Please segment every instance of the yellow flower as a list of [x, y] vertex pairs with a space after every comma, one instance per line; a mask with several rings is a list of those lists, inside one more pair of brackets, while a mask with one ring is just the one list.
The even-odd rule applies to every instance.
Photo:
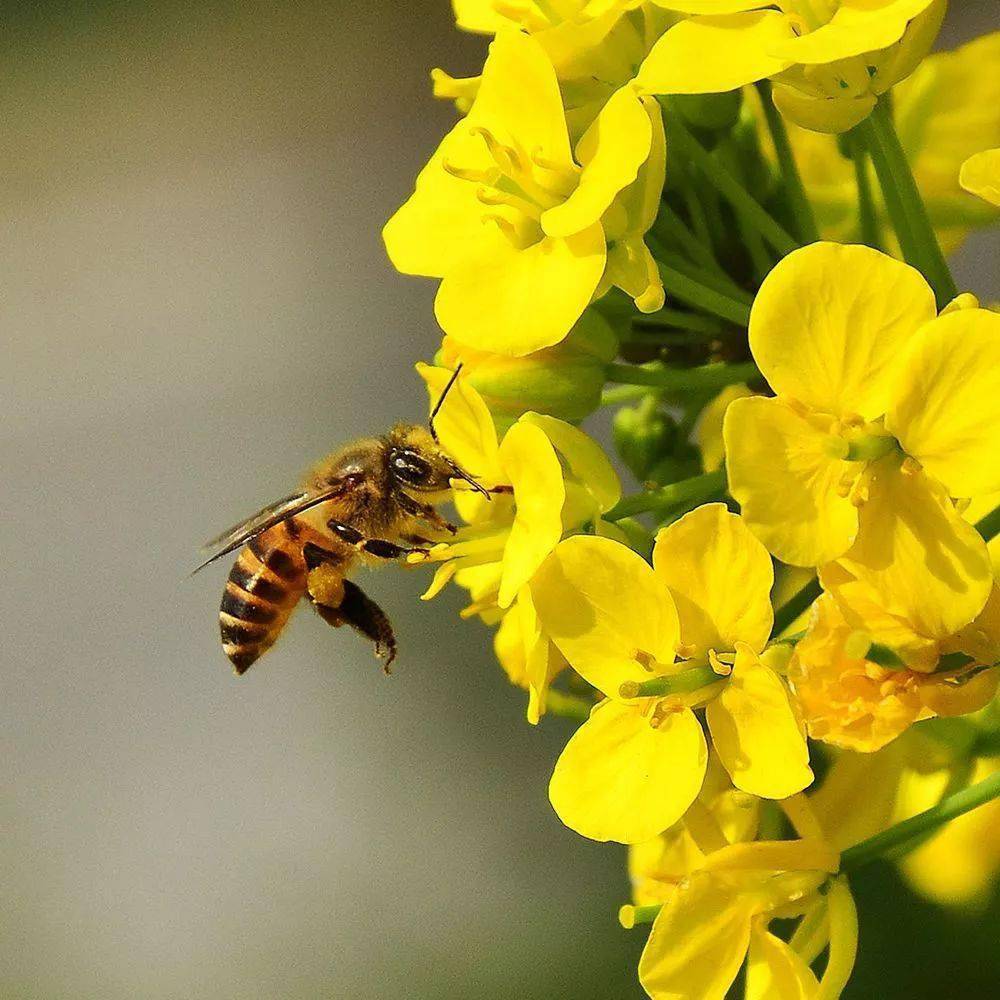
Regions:
[[944, 15], [947, 0], [732, 0], [654, 0], [662, 7], [694, 15], [667, 31], [651, 51], [638, 74], [637, 87], [649, 94], [685, 94], [729, 91], [765, 78], [774, 79], [774, 101], [784, 115], [805, 128], [826, 132], [843, 132], [855, 126], [870, 114], [879, 96], [914, 71], [933, 43]]
[[638, 98], [629, 88], [614, 93], [573, 151], [555, 72], [539, 44], [527, 35], [505, 30], [492, 42], [481, 85], [467, 116], [453, 128], [417, 179], [415, 192], [388, 223], [383, 234], [390, 258], [401, 272], [441, 278], [434, 311], [443, 330], [461, 344], [483, 351], [519, 356], [556, 344], [568, 334], [594, 296], [617, 284], [635, 297], [639, 308], [651, 311], [663, 305], [663, 291], [657, 270], [641, 237], [653, 223], [664, 174], [662, 123], [656, 101]]
[[[956, 250], [971, 229], [988, 225], [996, 220], [997, 212], [962, 189], [959, 183], [959, 167], [976, 152], [1000, 144], [1000, 74], [994, 71], [1000, 56], [1000, 32], [976, 39], [954, 51], [931, 54], [912, 75], [893, 89], [893, 119], [929, 216], [945, 252]], [[853, 163], [838, 152], [835, 138], [790, 125], [788, 130], [797, 165], [812, 202], [824, 238], [845, 241], [855, 237], [858, 230], [856, 181]], [[887, 237], [891, 236], [880, 188], [876, 183], [871, 188]], [[770, 137], [762, 127], [762, 141], [770, 149]]]
[[701, 453], [702, 468], [704, 472], [712, 472], [721, 468], [724, 460], [723, 423], [725, 413], [730, 403], [737, 399], [749, 397], [753, 394], [744, 384], [735, 384], [724, 388], [701, 412], [693, 427], [693, 438]]
[[[730, 844], [707, 855], [673, 891], [656, 917], [639, 964], [640, 981], [652, 1000], [723, 1000], [746, 961], [746, 997], [750, 1000], [784, 997], [814, 1000], [839, 997], [853, 969], [857, 946], [857, 913], [845, 879], [829, 877], [839, 869], [839, 855], [820, 839]], [[773, 919], [798, 919], [797, 929], [788, 943], [771, 932], [768, 926]], [[826, 947], [830, 953], [821, 980], [811, 971], [810, 965]]]
[[975, 154], [963, 163], [960, 174], [960, 184], [965, 190], [977, 195], [991, 204], [1000, 207], [1000, 147]]
[[[1000, 597], [995, 595], [979, 619], [962, 634], [940, 643], [918, 633], [909, 623], [886, 612], [863, 585], [843, 574], [844, 583], [832, 589], [838, 599], [828, 594], [818, 600], [808, 633], [797, 645], [787, 671], [811, 737], [864, 754], [877, 751], [905, 732], [914, 722], [940, 715], [963, 715], [977, 710], [990, 701], [997, 690], [997, 669], [978, 670], [1000, 661]], [[874, 662], [878, 656], [870, 651], [870, 638], [891, 639], [893, 651], [915, 666], [886, 665]], [[943, 651], [969, 655], [959, 668], [933, 673]], [[975, 653], [989, 646], [985, 662]]]
[[[460, 488], [455, 491], [456, 506], [468, 524], [457, 531], [452, 540], [435, 546], [427, 559], [442, 563], [423, 598], [432, 599], [450, 580], [469, 590], [472, 601], [462, 615], [478, 615], [489, 624], [501, 624], [496, 640], [496, 653], [512, 682], [529, 690], [528, 720], [535, 724], [544, 713], [548, 686], [565, 663], [538, 626], [528, 583], [562, 536], [589, 524], [606, 533], [616, 533], [615, 526], [601, 522], [601, 515], [616, 504], [622, 495], [619, 479], [599, 446], [580, 430], [551, 416], [530, 412], [522, 415], [498, 442], [495, 424], [482, 398], [465, 378], [457, 379], [434, 422], [444, 450], [486, 487], [502, 489], [489, 500]], [[417, 371], [426, 381], [432, 406], [438, 400], [452, 373], [446, 369], [418, 364]]]
[[928, 635], [946, 635], [958, 631], [981, 611], [993, 582], [985, 542], [959, 515], [950, 498], [988, 494], [1000, 488], [1000, 461], [995, 445], [1000, 433], [1000, 316], [978, 308], [950, 308], [937, 318], [933, 293], [918, 271], [866, 247], [818, 243], [793, 252], [778, 264], [763, 283], [752, 308], [748, 339], [758, 366], [778, 396], [735, 400], [726, 411], [724, 434], [730, 490], [750, 527], [777, 558], [794, 565], [815, 566], [839, 559], [851, 574], [877, 587], [898, 614], [922, 623]]
[[446, 336], [435, 360], [438, 365], [452, 369], [463, 363], [462, 381], [480, 394], [499, 426], [503, 429], [527, 411], [545, 413], [567, 421], [579, 421], [597, 408], [606, 379], [607, 366], [618, 352], [617, 338], [607, 321], [594, 309], [586, 311], [565, 340], [558, 344], [523, 357], [513, 357], [467, 347]]
[[[691, 512], [658, 533], [651, 568], [637, 553], [609, 539], [579, 535], [561, 542], [532, 580], [531, 591], [543, 630], [582, 677], [607, 696], [570, 740], [557, 763], [550, 785], [550, 801], [565, 824], [590, 839], [636, 843], [651, 839], [682, 817], [702, 787], [708, 756], [705, 735], [692, 708], [704, 706], [715, 749], [737, 788], [760, 796], [783, 799], [807, 786], [812, 779], [805, 739], [784, 684], [761, 656], [774, 622], [768, 596], [773, 578], [770, 557], [739, 519], [718, 503]], [[644, 693], [641, 684], [658, 680], [671, 683], [673, 692]], [[687, 662], [674, 663], [679, 651]]]

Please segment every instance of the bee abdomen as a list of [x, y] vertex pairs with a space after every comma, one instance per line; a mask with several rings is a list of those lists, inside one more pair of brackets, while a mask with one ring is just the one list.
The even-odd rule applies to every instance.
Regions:
[[240, 552], [227, 581], [220, 608], [220, 634], [224, 650], [238, 674], [242, 674], [275, 642], [304, 591], [306, 576], [305, 562], [295, 543], [295, 533], [281, 525], [256, 538]]

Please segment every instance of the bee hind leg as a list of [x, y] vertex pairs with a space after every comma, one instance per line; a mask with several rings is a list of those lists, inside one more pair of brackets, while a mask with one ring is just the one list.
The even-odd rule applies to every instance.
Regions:
[[343, 597], [338, 606], [334, 607], [313, 600], [314, 607], [323, 619], [335, 627], [348, 625], [374, 643], [376, 655], [384, 659], [383, 670], [388, 675], [397, 652], [397, 645], [392, 625], [384, 611], [352, 581], [343, 580]]

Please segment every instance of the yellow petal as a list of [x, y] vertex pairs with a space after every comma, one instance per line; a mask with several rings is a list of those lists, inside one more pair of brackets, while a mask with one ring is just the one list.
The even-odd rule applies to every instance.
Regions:
[[975, 154], [962, 164], [959, 179], [962, 188], [1000, 208], [1000, 147]]
[[868, 117], [876, 105], [877, 99], [873, 94], [824, 97], [813, 96], [791, 86], [775, 84], [772, 93], [774, 102], [782, 116], [803, 128], [822, 133], [839, 134], [852, 128]]
[[891, 376], [900, 352], [921, 325], [937, 315], [933, 292], [919, 271], [865, 246], [817, 243], [792, 252], [769, 273], [753, 303], [749, 328], [750, 347], [763, 375], [778, 395], [795, 398], [816, 409], [835, 415], [857, 414], [871, 420], [883, 414], [890, 399]]
[[772, 53], [795, 63], [810, 65], [824, 64], [886, 48], [901, 39], [909, 22], [932, 4], [935, 0], [841, 0], [832, 18], [817, 29], [774, 44]]
[[465, 30], [472, 32], [493, 34], [503, 28], [511, 26], [512, 22], [506, 17], [496, 12], [493, 0], [452, 0], [452, 4], [457, 26]]
[[769, 551], [785, 562], [800, 566], [816, 566], [848, 550], [857, 533], [858, 517], [856, 508], [838, 492], [849, 464], [830, 457], [824, 447], [833, 418], [805, 413], [777, 399], [756, 397], [733, 400], [726, 413], [723, 429], [730, 494], [739, 501], [743, 518]]
[[784, 684], [748, 647], [741, 644], [738, 648], [735, 664], [729, 681], [719, 696], [707, 705], [706, 715], [715, 748], [737, 787], [752, 794], [775, 799], [785, 798], [807, 787], [813, 780], [806, 741]]
[[653, 553], [654, 570], [669, 588], [678, 612], [682, 645], [695, 647], [695, 655], [705, 655], [710, 648], [721, 652], [735, 649], [737, 642], [742, 641], [759, 653], [766, 644], [774, 624], [769, 594], [773, 583], [772, 561], [766, 550], [740, 517], [729, 512], [724, 504], [708, 504], [688, 513], [658, 533]]
[[669, 29], [654, 46], [641, 66], [635, 85], [642, 92], [652, 94], [708, 93], [729, 91], [779, 73], [791, 65], [789, 60], [773, 56], [769, 50], [778, 41], [793, 37], [789, 21], [783, 14], [772, 11], [751, 11], [720, 16], [687, 19]]
[[693, 437], [702, 455], [702, 467], [705, 472], [711, 472], [720, 468], [725, 457], [722, 433], [724, 416], [729, 404], [737, 399], [753, 395], [745, 385], [740, 384], [726, 387], [702, 410], [694, 426]]
[[992, 586], [992, 569], [986, 545], [975, 529], [961, 518], [942, 487], [922, 472], [904, 473], [891, 455], [874, 465], [869, 498], [860, 511], [861, 522], [856, 543], [840, 560], [850, 573], [874, 587], [885, 610], [909, 623], [916, 632], [929, 638], [946, 638], [967, 625], [984, 607]]
[[[487, 485], [497, 485], [504, 481], [499, 462], [499, 448], [494, 421], [486, 405], [474, 387], [460, 377], [453, 385], [435, 418], [435, 429], [444, 450], [462, 469], [478, 477]], [[454, 372], [418, 362], [416, 371], [426, 383], [431, 410], [436, 406]]]
[[655, 1000], [724, 1000], [745, 958], [749, 944], [754, 905], [748, 896], [721, 886], [710, 875], [695, 875], [674, 894], [657, 917], [639, 963], [639, 976], [644, 989]]
[[1000, 490], [1000, 315], [983, 309], [963, 309], [944, 315], [927, 325], [915, 340], [901, 362], [895, 395], [886, 415], [886, 426], [898, 439], [906, 452], [919, 460], [929, 474], [943, 482], [953, 496], [968, 497]]
[[385, 225], [382, 235], [388, 255], [396, 269], [405, 274], [442, 277], [468, 252], [469, 247], [481, 241], [486, 233], [482, 224], [484, 207], [477, 197], [477, 185], [449, 174], [442, 165], [447, 161], [480, 171], [489, 171], [493, 166], [482, 141], [471, 135], [469, 122], [464, 119], [453, 127], [417, 178], [413, 194]]
[[503, 568], [498, 597], [499, 607], [508, 607], [522, 586], [527, 583], [557, 544], [562, 534], [561, 510], [565, 494], [560, 463], [548, 439], [541, 430], [529, 424], [517, 423], [506, 434], [500, 448], [500, 461], [513, 487], [516, 512], [503, 552]]
[[522, 249], [491, 223], [485, 223], [486, 236], [468, 248], [463, 257], [444, 277], [435, 302], [435, 313], [442, 328], [455, 339], [477, 349], [519, 356], [553, 345], [565, 338], [590, 302], [603, 273], [607, 254], [603, 231], [599, 223], [563, 240], [547, 237]]
[[566, 119], [555, 71], [538, 40], [518, 30], [502, 30], [490, 45], [489, 55], [484, 66], [481, 85], [468, 119], [469, 123], [489, 128], [503, 143], [516, 138], [516, 144], [529, 155], [539, 153], [558, 171], [571, 173], [574, 169]]
[[622, 682], [648, 680], [653, 674], [634, 657], [640, 649], [665, 667], [673, 663], [679, 636], [677, 615], [669, 591], [639, 554], [610, 539], [591, 536], [575, 536], [562, 541], [532, 580], [532, 596], [544, 629], [576, 671], [611, 698], [618, 698]]
[[577, 730], [558, 759], [549, 787], [550, 802], [564, 824], [584, 836], [597, 841], [614, 841], [629, 844], [648, 840], [679, 820], [698, 793], [707, 765], [707, 749], [702, 729], [692, 711], [685, 709], [667, 715], [656, 729], [637, 707], [606, 701], [593, 710], [590, 719]]
[[522, 420], [541, 428], [557, 450], [566, 461], [572, 473], [592, 494], [599, 510], [603, 512], [611, 509], [621, 499], [621, 484], [618, 476], [600, 445], [586, 434], [569, 423], [547, 415], [531, 412], [523, 415]]
[[807, 964], [788, 944], [766, 930], [764, 925], [754, 925], [751, 935], [746, 981], [745, 1000], [815, 1000], [818, 981]]
[[652, 130], [649, 115], [634, 90], [626, 86], [614, 94], [577, 145], [577, 159], [583, 168], [577, 188], [565, 201], [543, 213], [541, 220], [543, 229], [549, 236], [568, 236], [598, 222], [619, 192], [634, 181], [651, 148]]

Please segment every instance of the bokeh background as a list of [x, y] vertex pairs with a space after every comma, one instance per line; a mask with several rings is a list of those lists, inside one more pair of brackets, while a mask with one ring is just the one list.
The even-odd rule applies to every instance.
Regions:
[[[561, 827], [546, 803], [546, 777], [570, 729], [562, 719], [526, 726], [522, 702], [493, 663], [486, 631], [456, 618], [457, 594], [420, 604], [424, 573], [382, 572], [369, 586], [394, 616], [403, 649], [396, 674], [384, 679], [364, 644], [301, 612], [277, 649], [242, 679], [234, 678], [217, 644], [216, 614], [225, 568], [188, 578], [198, 541], [288, 489], [305, 465], [345, 440], [424, 413], [424, 397], [410, 364], [435, 348], [431, 285], [392, 273], [378, 234], [452, 116], [429, 97], [427, 69], [474, 70], [484, 41], [454, 31], [446, 1], [380, 2], [4, 4], [0, 91], [3, 364], [0, 368], [2, 691], [0, 712], [0, 998], [281, 998], [348, 997], [611, 1000], [641, 996], [634, 970], [642, 935], [620, 931], [613, 916], [626, 894], [622, 849], [587, 843]], [[851, 997], [949, 998], [997, 995], [999, 910], [976, 922], [914, 900], [887, 868], [858, 879], [864, 947]], [[954, 3], [943, 45], [996, 26], [996, 0]], [[964, 282], [995, 283], [996, 237], [970, 245], [957, 263]]]

